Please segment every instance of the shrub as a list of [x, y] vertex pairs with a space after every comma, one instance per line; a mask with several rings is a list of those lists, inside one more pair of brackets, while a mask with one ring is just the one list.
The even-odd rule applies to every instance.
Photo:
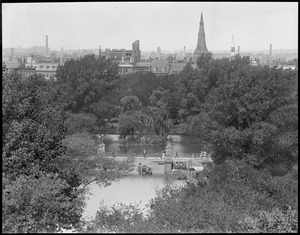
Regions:
[[292, 209], [290, 205], [286, 211], [276, 208], [271, 211], [259, 211], [256, 216], [247, 216], [244, 220], [240, 222], [245, 228], [247, 232], [272, 233], [289, 233], [298, 231], [298, 210]]

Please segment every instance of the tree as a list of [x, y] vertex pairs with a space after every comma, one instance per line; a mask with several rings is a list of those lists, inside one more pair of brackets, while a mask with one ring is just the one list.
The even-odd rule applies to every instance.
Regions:
[[158, 76], [150, 72], [149, 73], [143, 74], [139, 73], [135, 74], [129, 74], [122, 79], [120, 85], [120, 97], [129, 96], [136, 96], [140, 100], [143, 107], [146, 107], [150, 105], [149, 97], [150, 97], [153, 91], [160, 87], [171, 92], [168, 94], [170, 95], [167, 109], [170, 119], [178, 119], [177, 114], [179, 109], [180, 97], [179, 93], [176, 92], [177, 90], [175, 83], [177, 79], [177, 75], [163, 76]]
[[44, 170], [48, 171], [47, 162], [63, 153], [64, 149], [59, 143], [63, 138], [65, 133], [65, 129], [64, 125], [65, 117], [60, 109], [52, 106], [51, 102], [47, 100], [48, 93], [51, 91], [49, 82], [39, 75], [33, 75], [27, 79], [18, 74], [10, 74], [3, 77], [3, 99], [2, 103], [3, 145], [3, 170], [6, 175], [12, 177], [22, 174], [34, 174], [35, 170], [33, 166], [37, 166]]
[[[210, 118], [218, 124], [211, 132], [211, 137], [214, 145], [216, 161], [223, 161], [228, 158], [251, 158], [254, 165], [259, 165], [267, 163], [281, 163], [290, 166], [298, 161], [296, 157], [297, 151], [295, 147], [298, 142], [298, 136], [297, 132], [298, 128], [296, 115], [298, 111], [295, 96], [297, 92], [294, 87], [296, 82], [296, 72], [291, 71], [287, 73], [281, 69], [264, 67], [253, 67], [245, 65], [243, 61], [236, 57], [237, 61], [232, 62], [236, 68], [231, 72], [228, 80], [222, 79], [217, 87], [209, 93], [208, 101], [205, 105]], [[240, 61], [243, 65], [238, 65]]]
[[83, 205], [83, 200], [72, 192], [66, 197], [65, 191], [70, 185], [57, 174], [45, 174], [41, 173], [38, 177], [20, 175], [13, 181], [8, 180], [5, 176], [3, 179], [3, 184], [2, 225], [2, 232], [32, 233], [43, 232], [53, 232], [58, 231], [62, 228], [70, 228], [70, 225], [76, 226], [80, 221]]
[[197, 66], [200, 70], [203, 66], [204, 68], [212, 59], [212, 55], [214, 54], [210, 52], [208, 53], [203, 53], [200, 55], [201, 56], [197, 58]]
[[120, 117], [119, 115], [119, 122], [120, 138], [124, 138], [128, 135], [130, 135], [132, 139], [134, 134], [136, 132], [137, 132], [141, 135], [146, 127], [148, 118], [146, 114], [142, 111], [142, 107], [138, 97], [134, 96], [124, 96], [121, 100], [122, 105]]
[[3, 231], [8, 232], [38, 232], [43, 227], [43, 231], [57, 231], [59, 227], [67, 227], [77, 224], [81, 216], [82, 198], [73, 194], [73, 189], [79, 186], [75, 176], [63, 171], [53, 164], [53, 160], [59, 157], [65, 150], [61, 142], [65, 134], [65, 129], [64, 125], [65, 117], [60, 109], [51, 104], [51, 100], [47, 100], [51, 97], [51, 82], [46, 80], [43, 76], [33, 75], [28, 78], [24, 78], [19, 74], [14, 73], [4, 76], [2, 81], [3, 87], [2, 114], [3, 134], [2, 132], [3, 144], [2, 158], [3, 198]]
[[130, 158], [123, 162], [107, 159], [103, 156], [96, 156], [96, 144], [89, 133], [66, 135], [65, 121], [67, 117], [59, 106], [54, 105], [56, 101], [50, 98], [55, 97], [52, 87], [53, 83], [36, 74], [26, 79], [16, 72], [3, 77], [2, 121], [3, 127], [2, 175], [3, 181], [3, 232], [56, 232], [64, 228], [77, 227], [81, 222], [81, 216], [83, 211], [85, 190], [92, 181], [102, 185], [108, 185], [113, 181], [123, 176], [132, 169], [132, 159]]
[[78, 177], [78, 187], [76, 188], [77, 194], [81, 194], [82, 189], [86, 189], [88, 185], [95, 181], [98, 185], [107, 186], [113, 182], [124, 176], [129, 172], [133, 170], [133, 160], [130, 156], [123, 161], [119, 162], [117, 160], [113, 159], [106, 158], [100, 154], [97, 153], [98, 145], [91, 134], [87, 132], [79, 132], [74, 134], [66, 136], [62, 143], [66, 148], [66, 152], [58, 159], [53, 162], [61, 166], [62, 169], [67, 169]]
[[165, 135], [169, 131], [171, 127], [171, 123], [168, 117], [167, 107], [168, 105], [169, 95], [169, 91], [167, 91], [162, 88], [158, 88], [152, 92], [152, 94], [149, 98], [150, 104], [151, 105], [147, 107], [150, 118], [151, 116], [152, 124], [153, 128], [156, 135]]
[[98, 131], [97, 124], [97, 119], [95, 115], [88, 113], [82, 113], [74, 114], [69, 112], [68, 115], [68, 117], [65, 124], [67, 128], [67, 135], [75, 134], [75, 133], [87, 131], [87, 132], [94, 133]]
[[85, 112], [95, 114], [100, 122], [105, 118], [109, 118], [115, 115], [118, 111], [118, 94], [117, 90], [120, 78], [118, 74], [118, 69], [117, 64], [105, 59], [101, 57], [97, 58], [93, 55], [87, 55], [79, 59], [66, 61], [65, 65], [59, 67], [57, 71], [57, 90], [59, 97], [59, 101], [64, 105], [65, 109], [74, 113]]

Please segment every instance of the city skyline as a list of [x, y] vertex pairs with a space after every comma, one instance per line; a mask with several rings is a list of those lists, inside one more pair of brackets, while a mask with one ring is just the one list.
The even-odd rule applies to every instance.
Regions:
[[48, 35], [48, 47], [53, 50], [68, 49], [84, 49], [97, 48], [101, 45], [102, 50], [109, 49], [131, 48], [132, 41], [139, 40], [141, 51], [152, 51], [160, 47], [162, 51], [175, 50], [185, 47], [189, 50], [196, 48], [201, 12], [203, 13], [206, 42], [209, 51], [230, 50], [232, 35], [234, 35], [236, 47], [240, 46], [241, 50], [267, 50], [270, 44], [276, 49], [298, 49], [298, 4], [294, 2], [269, 2], [259, 3], [241, 2], [237, 3], [221, 2], [184, 2], [92, 2], [84, 3], [77, 2], [73, 3], [2, 3], [2, 47], [20, 47], [45, 46], [45, 35]]

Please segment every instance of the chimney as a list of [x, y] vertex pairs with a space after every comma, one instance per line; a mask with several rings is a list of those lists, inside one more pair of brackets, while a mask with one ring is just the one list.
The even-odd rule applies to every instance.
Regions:
[[235, 54], [235, 48], [234, 35], [232, 37], [231, 50], [231, 56], [232, 58]]
[[46, 35], [46, 53], [48, 56], [48, 35]]
[[272, 44], [270, 44], [270, 53], [269, 53], [271, 57], [272, 55]]
[[240, 46], [238, 46], [238, 55], [240, 52]]
[[101, 57], [102, 56], [101, 45], [99, 45], [99, 57]]
[[184, 55], [186, 52], [186, 46], [184, 46]]
[[63, 65], [63, 47], [61, 47], [60, 60], [60, 65]]
[[11, 49], [11, 56], [10, 60], [11, 62], [14, 55], [14, 52], [12, 47]]

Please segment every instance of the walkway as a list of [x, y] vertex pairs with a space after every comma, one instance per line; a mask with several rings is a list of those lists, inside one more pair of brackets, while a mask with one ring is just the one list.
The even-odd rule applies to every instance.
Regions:
[[[206, 157], [197, 158], [187, 157], [171, 157], [167, 158], [166, 156], [163, 160], [161, 157], [148, 156], [147, 155], [145, 159], [142, 155], [138, 156], [134, 156], [132, 157], [136, 160], [140, 160], [144, 159], [150, 160], [155, 162], [168, 161], [185, 162], [189, 162], [191, 161], [201, 163], [206, 163], [213, 162], [210, 156]], [[106, 158], [110, 158], [118, 160], [125, 160], [123, 159], [128, 157], [129, 156], [123, 155], [121, 155], [117, 154], [116, 156], [112, 156], [107, 154], [105, 156]]]

